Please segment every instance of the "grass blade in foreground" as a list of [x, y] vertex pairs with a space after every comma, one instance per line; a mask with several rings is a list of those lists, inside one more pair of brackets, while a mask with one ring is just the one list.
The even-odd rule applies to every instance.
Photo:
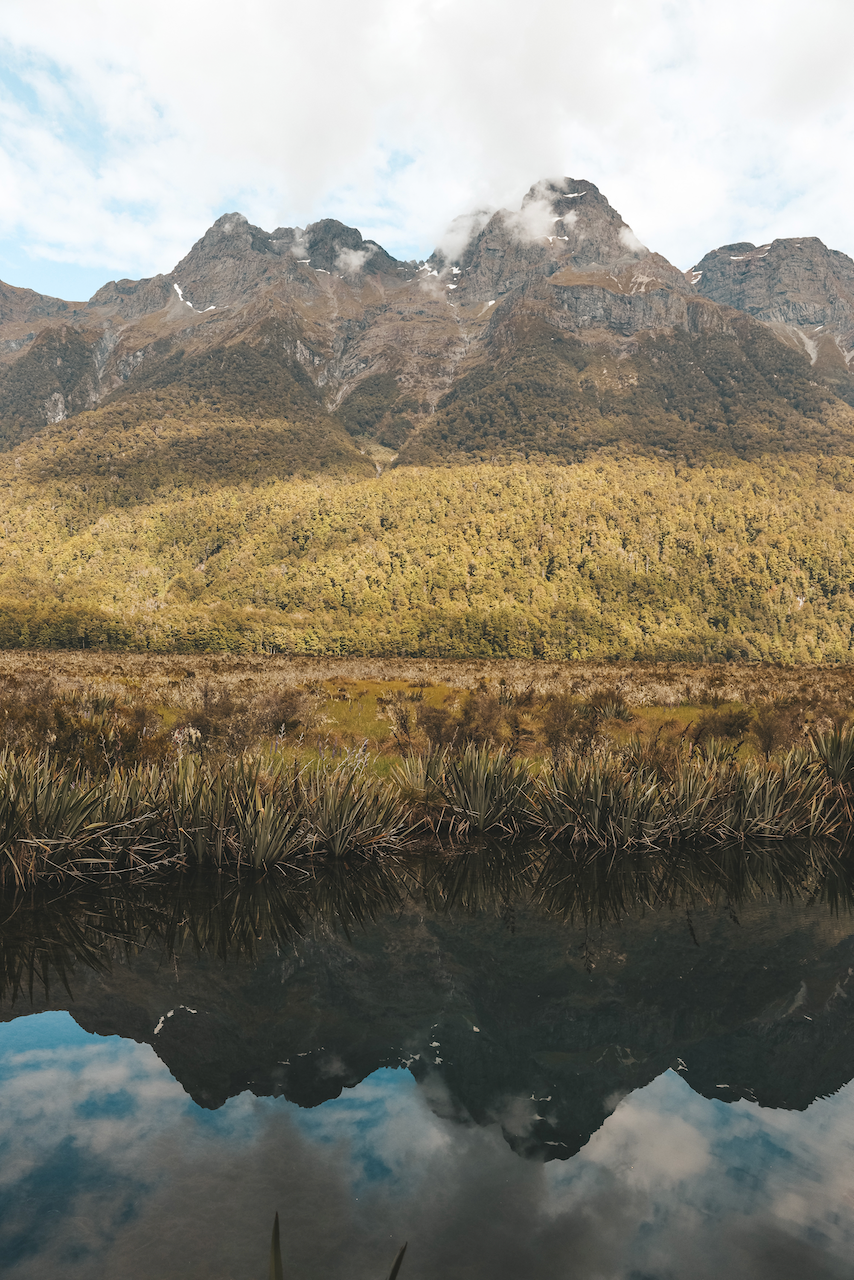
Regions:
[[399, 1273], [406, 1250], [408, 1242], [402, 1246], [395, 1259], [389, 1274], [388, 1280], [395, 1280]]
[[[280, 1240], [279, 1216], [277, 1211], [274, 1218], [271, 1243], [269, 1276], [270, 1280], [284, 1280], [283, 1266], [281, 1253]], [[408, 1243], [407, 1241], [401, 1248], [396, 1256], [387, 1280], [397, 1280]]]
[[283, 1268], [280, 1243], [279, 1214], [276, 1212], [273, 1225], [271, 1245], [269, 1276], [270, 1280], [284, 1280]]

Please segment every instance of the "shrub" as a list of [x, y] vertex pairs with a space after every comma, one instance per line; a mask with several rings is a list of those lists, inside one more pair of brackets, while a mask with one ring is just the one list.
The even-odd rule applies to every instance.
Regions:
[[750, 724], [751, 734], [757, 746], [767, 761], [778, 747], [790, 744], [795, 736], [796, 724], [794, 709], [791, 705], [776, 700], [758, 706]]
[[506, 737], [501, 706], [497, 697], [484, 690], [467, 693], [462, 704], [459, 721], [459, 731], [462, 741], [467, 744], [496, 746]]

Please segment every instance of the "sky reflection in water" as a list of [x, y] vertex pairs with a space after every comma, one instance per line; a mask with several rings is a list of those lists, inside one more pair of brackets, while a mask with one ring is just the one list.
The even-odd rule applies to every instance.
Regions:
[[281, 1211], [287, 1276], [357, 1280], [384, 1277], [400, 1242], [411, 1241], [401, 1280], [453, 1277], [622, 1278], [747, 1276], [758, 1279], [847, 1277], [854, 1238], [854, 1084], [800, 1112], [764, 1110], [748, 1102], [728, 1104], [702, 1098], [671, 1070], [621, 1101], [577, 1157], [544, 1165], [513, 1154], [497, 1125], [478, 1127], [442, 1117], [441, 1082], [416, 1083], [406, 1070], [383, 1069], [315, 1110], [243, 1093], [215, 1112], [196, 1107], [148, 1045], [84, 1033], [67, 1013], [45, 1013], [0, 1025], [0, 1267], [7, 1280], [41, 1280], [50, 1274], [76, 1280], [125, 1275], [141, 1280], [263, 1277], [273, 1212]]

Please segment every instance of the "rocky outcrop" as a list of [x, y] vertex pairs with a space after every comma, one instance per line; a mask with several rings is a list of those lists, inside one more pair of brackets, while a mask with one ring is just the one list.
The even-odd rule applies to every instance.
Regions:
[[854, 359], [854, 261], [841, 252], [828, 249], [817, 237], [805, 237], [797, 239], [780, 239], [758, 247], [748, 242], [726, 245], [707, 254], [688, 275], [700, 293], [714, 302], [742, 310], [778, 329], [791, 331], [815, 364], [821, 359], [848, 368]]
[[689, 326], [689, 299], [683, 290], [660, 286], [660, 281], [642, 271], [622, 272], [623, 286], [617, 275], [594, 284], [589, 272], [581, 283], [574, 280], [576, 273], [564, 271], [552, 280], [556, 302], [560, 310], [557, 326], [579, 333], [593, 329], [603, 329], [627, 337], [642, 331], [676, 327], [687, 330]]
[[124, 279], [107, 283], [93, 295], [86, 305], [88, 309], [104, 309], [128, 321], [160, 311], [172, 301], [173, 287], [168, 277], [160, 275], [136, 281]]

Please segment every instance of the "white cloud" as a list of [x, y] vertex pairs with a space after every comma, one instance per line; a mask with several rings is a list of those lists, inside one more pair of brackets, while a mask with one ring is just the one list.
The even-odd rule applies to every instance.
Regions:
[[[854, 1085], [800, 1113], [706, 1100], [671, 1071], [623, 1100], [574, 1159], [546, 1164], [513, 1155], [497, 1124], [470, 1124], [437, 1073], [419, 1087], [405, 1071], [384, 1069], [316, 1109], [243, 1093], [212, 1114], [193, 1105], [150, 1047], [112, 1037], [83, 1042], [67, 1015], [48, 1014], [72, 1025], [50, 1047], [6, 1052], [3, 1037], [38, 1037], [38, 1016], [0, 1025], [0, 1060], [4, 1105], [0, 1113], [0, 1178], [5, 1210], [0, 1227], [0, 1251], [23, 1234], [33, 1247], [5, 1267], [10, 1280], [41, 1280], [46, 1274], [81, 1280], [110, 1275], [260, 1275], [274, 1210], [281, 1213], [288, 1274], [342, 1277], [385, 1274], [398, 1243], [410, 1240], [405, 1273], [418, 1280], [451, 1273], [503, 1280], [567, 1275], [567, 1258], [579, 1276], [675, 1275], [711, 1280], [732, 1275], [767, 1280], [848, 1276], [854, 1243], [849, 1192], [854, 1139]], [[509, 1097], [497, 1116], [506, 1131], [526, 1135], [534, 1118], [534, 1099]]]
[[238, 22], [225, 4], [83, 0], [32, 0], [29, 5], [6, 6], [0, 26], [7, 77], [0, 84], [0, 234], [47, 258], [103, 266], [104, 274], [168, 271], [219, 212], [236, 207], [268, 229], [336, 215], [403, 257], [429, 253], [454, 217], [472, 208], [517, 207], [530, 184], [548, 173], [595, 181], [648, 246], [687, 268], [708, 249], [739, 238], [762, 242], [780, 235], [813, 234], [854, 255], [854, 172], [842, 160], [854, 143], [854, 106], [847, 53], [854, 35], [854, 8], [843, 0], [815, 0], [807, 20], [794, 0], [719, 3], [609, 0], [599, 5], [531, 0], [523, 12], [506, 0], [365, 0], [359, 7], [333, 0], [300, 7], [246, 0]]
[[361, 271], [365, 263], [375, 251], [374, 246], [370, 245], [362, 249], [340, 248], [337, 254], [335, 264], [338, 270], [345, 274], [355, 274]]
[[635, 234], [630, 227], [627, 226], [622, 228], [619, 234], [620, 241], [632, 252], [643, 252], [645, 247]]
[[[508, 227], [521, 240], [538, 240], [555, 233], [555, 218], [550, 200], [544, 198], [536, 198], [525, 203], [519, 211], [511, 213], [506, 220]], [[576, 221], [577, 215], [572, 212], [564, 216], [564, 223]]]
[[462, 213], [455, 217], [437, 241], [437, 248], [447, 262], [453, 262], [459, 259], [469, 242], [477, 236], [490, 219], [494, 210], [490, 209], [480, 209], [467, 213]]

